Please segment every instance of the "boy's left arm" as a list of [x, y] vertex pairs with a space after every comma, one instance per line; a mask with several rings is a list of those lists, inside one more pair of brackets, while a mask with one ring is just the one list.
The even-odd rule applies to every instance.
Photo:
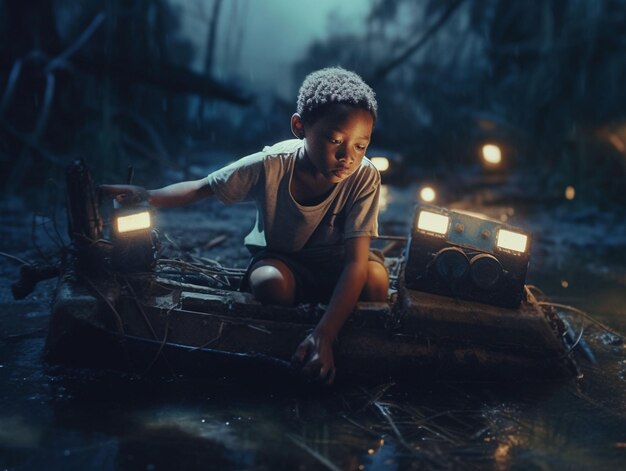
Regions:
[[325, 313], [314, 330], [298, 347], [293, 357], [294, 362], [305, 363], [302, 369], [303, 373], [312, 376], [319, 370], [319, 379], [324, 380], [329, 384], [333, 382], [335, 375], [335, 368], [332, 348], [334, 341], [343, 325], [355, 307], [367, 279], [370, 242], [370, 237], [357, 237], [346, 240], [346, 262]]

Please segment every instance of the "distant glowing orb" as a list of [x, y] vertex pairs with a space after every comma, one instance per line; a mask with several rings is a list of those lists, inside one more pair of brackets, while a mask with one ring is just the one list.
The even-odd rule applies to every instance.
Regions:
[[385, 157], [372, 157], [371, 160], [372, 163], [379, 172], [384, 172], [389, 169], [389, 160]]
[[436, 197], [436, 193], [434, 189], [430, 186], [426, 186], [419, 191], [420, 199], [426, 202], [432, 202], [434, 201]]
[[565, 198], [568, 200], [573, 200], [575, 197], [575, 188], [572, 186], [567, 186], [565, 190]]
[[484, 161], [490, 164], [496, 165], [501, 163], [502, 159], [502, 154], [501, 150], [497, 145], [491, 144], [485, 144], [482, 148], [482, 156]]

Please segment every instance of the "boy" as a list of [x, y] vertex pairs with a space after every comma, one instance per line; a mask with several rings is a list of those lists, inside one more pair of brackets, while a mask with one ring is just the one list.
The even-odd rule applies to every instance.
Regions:
[[301, 342], [292, 359], [301, 365], [304, 373], [332, 384], [335, 374], [332, 345], [339, 331], [359, 300], [382, 301], [386, 299], [389, 280], [382, 258], [370, 252], [370, 239], [377, 235], [377, 220], [380, 177], [374, 166], [364, 158], [377, 114], [377, 105], [373, 91], [357, 74], [338, 67], [315, 71], [305, 78], [298, 95], [297, 110], [291, 117], [291, 130], [297, 139], [285, 141], [243, 158], [199, 180], [182, 182], [155, 190], [126, 185], [103, 185], [101, 189], [119, 200], [145, 198], [155, 207], [171, 207], [184, 205], [215, 195], [226, 204], [252, 199], [257, 205], [256, 225], [244, 240], [253, 255], [244, 282], [260, 302], [287, 305], [303, 301], [328, 302], [327, 310], [312, 333]]

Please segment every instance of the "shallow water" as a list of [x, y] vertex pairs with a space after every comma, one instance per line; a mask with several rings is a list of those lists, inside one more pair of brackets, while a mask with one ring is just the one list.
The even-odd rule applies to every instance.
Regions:
[[[563, 382], [507, 385], [415, 382], [412, 386], [391, 383], [364, 387], [355, 383], [328, 390], [307, 391], [291, 385], [261, 384], [233, 378], [193, 381], [181, 379], [143, 380], [113, 372], [71, 370], [44, 364], [41, 359], [54, 280], [42, 283], [35, 294], [20, 302], [12, 302], [6, 283], [16, 276], [15, 264], [3, 259], [0, 276], [4, 282], [0, 296], [0, 469], [373, 469], [622, 469], [626, 464], [626, 357], [623, 343], [588, 324], [584, 337], [596, 354], [596, 365], [580, 356], [579, 365], [584, 377]], [[613, 220], [592, 215], [590, 221], [576, 223], [572, 208], [515, 208], [494, 204], [480, 208], [492, 217], [506, 215], [509, 223], [538, 231], [528, 281], [542, 289], [553, 301], [579, 307], [617, 331], [626, 332], [625, 265], [616, 252], [626, 244], [617, 237], [599, 245], [594, 235], [574, 227], [612, 230]], [[245, 230], [237, 221], [251, 217], [247, 207], [223, 217], [205, 240], [226, 232], [230, 240], [213, 249], [213, 257], [239, 264], [245, 257], [237, 244]], [[416, 188], [390, 189], [386, 209], [381, 215], [381, 233], [404, 235]], [[3, 250], [27, 258], [37, 256], [28, 243], [29, 222], [17, 215], [3, 212]], [[202, 218], [202, 211], [185, 214], [186, 221]], [[186, 241], [204, 237], [190, 230], [185, 233]], [[171, 221], [173, 238], [182, 238]], [[165, 228], [169, 224], [167, 212], [162, 218]]]

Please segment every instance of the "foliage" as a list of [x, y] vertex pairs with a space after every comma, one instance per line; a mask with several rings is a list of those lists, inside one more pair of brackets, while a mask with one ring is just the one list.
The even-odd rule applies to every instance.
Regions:
[[[626, 39], [626, 0], [546, 0], [540, 3], [515, 0], [370, 0], [362, 31], [347, 33], [336, 23], [327, 36], [314, 42], [293, 68], [293, 80], [296, 85], [312, 70], [337, 64], [359, 72], [377, 92], [381, 109], [374, 139], [377, 146], [400, 151], [412, 162], [429, 170], [474, 164], [479, 146], [486, 141], [501, 143], [511, 164], [533, 166], [548, 190], [574, 184], [579, 195], [625, 198], [622, 188], [626, 179], [626, 88], [626, 61], [620, 51]], [[215, 0], [205, 9], [208, 28], [203, 73], [194, 75], [190, 68], [197, 50], [180, 34], [181, 13], [167, 0], [113, 0], [78, 2], [67, 0], [0, 1], [0, 183], [8, 194], [25, 187], [39, 188], [47, 176], [60, 181], [64, 167], [74, 158], [84, 157], [104, 180], [122, 180], [128, 164], [134, 164], [145, 182], [155, 178], [148, 173], [186, 164], [184, 155], [190, 149], [227, 146], [236, 156], [275, 140], [282, 129], [281, 137], [289, 137], [287, 123], [294, 106], [275, 96], [259, 96], [253, 106], [241, 109], [225, 102], [246, 103], [230, 83], [226, 87], [212, 80], [211, 73], [220, 72], [214, 62], [218, 26], [227, 31], [223, 54], [231, 50], [228, 68], [232, 74], [244, 32], [242, 6], [231, 8], [230, 16], [218, 15], [230, 4]]]
[[547, 0], [543, 2], [527, 2], [519, 0], [412, 1], [408, 0], [374, 0], [362, 35], [349, 37], [338, 33], [314, 44], [295, 68], [297, 77], [307, 70], [333, 63], [359, 70], [375, 88], [381, 105], [377, 143], [403, 152], [416, 163], [427, 166], [471, 163], [476, 157], [478, 144], [490, 140], [500, 142], [512, 151], [517, 165], [531, 165], [537, 168], [537, 175], [556, 188], [572, 183], [589, 196], [602, 197], [597, 187], [607, 190], [609, 197], [624, 197], [621, 190], [626, 179], [626, 140], [622, 139], [626, 113], [622, 105], [626, 100], [626, 89], [620, 86], [626, 74], [626, 61], [619, 51], [626, 38], [626, 0]]
[[164, 164], [174, 165], [170, 150], [177, 147], [187, 126], [187, 97], [149, 84], [166, 80], [172, 68], [188, 66], [193, 57], [193, 50], [188, 42], [177, 36], [178, 16], [167, 0], [145, 0], [134, 2], [115, 0], [76, 3], [65, 0], [53, 2], [37, 0], [36, 4], [15, 2], [0, 2], [0, 16], [12, 19], [0, 25], [0, 94], [4, 106], [0, 106], [0, 151], [1, 183], [7, 193], [40, 187], [44, 178], [62, 179], [65, 166], [76, 158], [84, 158], [100, 178], [120, 181], [125, 176], [127, 164], [132, 164], [146, 172]]

